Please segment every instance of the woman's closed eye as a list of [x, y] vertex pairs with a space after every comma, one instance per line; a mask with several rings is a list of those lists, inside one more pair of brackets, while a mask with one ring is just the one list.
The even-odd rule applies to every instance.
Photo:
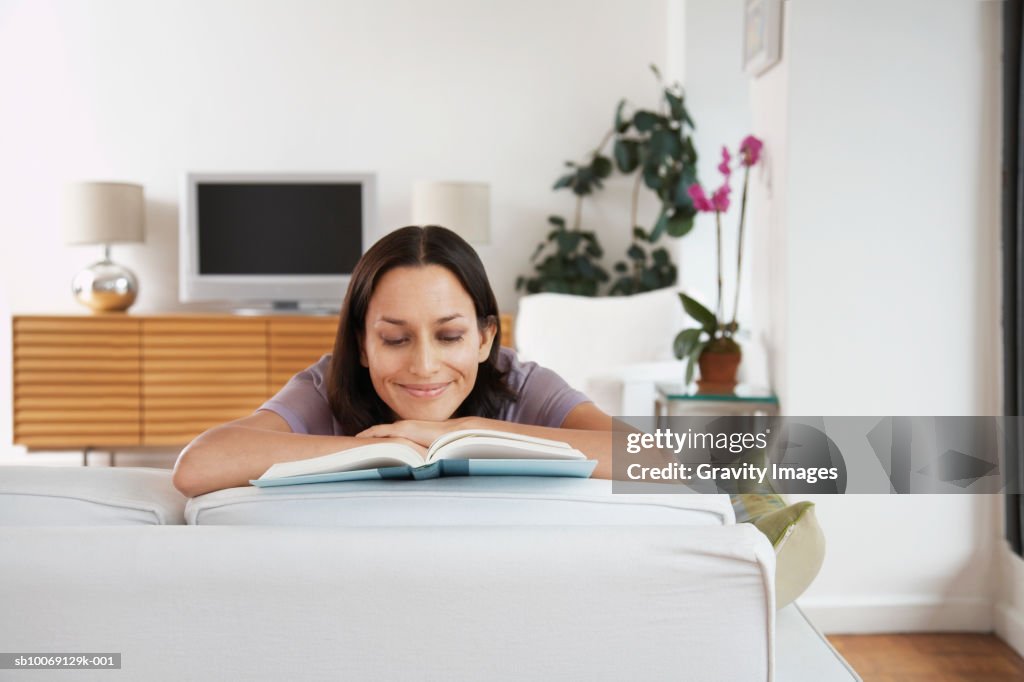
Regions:
[[[461, 334], [442, 334], [437, 337], [439, 341], [449, 344], [454, 344], [462, 341], [465, 335]], [[381, 337], [382, 342], [387, 346], [399, 346], [403, 345], [409, 341], [409, 337], [401, 337], [397, 338]]]

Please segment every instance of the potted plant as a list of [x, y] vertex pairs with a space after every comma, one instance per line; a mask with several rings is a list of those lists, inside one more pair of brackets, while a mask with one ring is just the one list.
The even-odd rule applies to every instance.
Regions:
[[692, 183], [687, 190], [697, 212], [714, 212], [716, 224], [717, 264], [717, 298], [714, 313], [691, 296], [680, 293], [682, 304], [687, 314], [701, 326], [680, 331], [674, 341], [674, 351], [677, 359], [687, 359], [686, 382], [692, 381], [695, 365], [700, 365], [700, 388], [715, 390], [731, 390], [735, 387], [737, 371], [742, 357], [741, 347], [734, 338], [739, 326], [737, 321], [749, 171], [760, 159], [763, 143], [756, 137], [749, 135], [740, 142], [739, 161], [744, 169], [744, 174], [738, 232], [736, 283], [732, 320], [727, 321], [723, 307], [722, 252], [722, 216], [729, 208], [731, 165], [732, 158], [727, 148], [722, 147], [722, 160], [718, 167], [723, 176], [723, 183], [708, 197], [700, 183]]
[[[553, 190], [569, 189], [576, 197], [574, 216], [570, 224], [561, 216], [549, 216], [551, 229], [532, 255], [534, 274], [517, 277], [516, 289], [531, 293], [550, 292], [597, 296], [601, 286], [610, 281], [608, 295], [629, 295], [674, 285], [677, 275], [677, 269], [667, 249], [658, 244], [662, 236], [682, 237], [691, 230], [697, 212], [688, 188], [697, 181], [696, 167], [697, 155], [691, 136], [694, 125], [685, 106], [683, 90], [678, 84], [663, 85], [659, 70], [651, 65], [659, 84], [659, 105], [656, 110], [632, 109], [626, 100], [621, 100], [616, 108], [612, 126], [583, 162], [566, 161], [568, 170], [556, 180]], [[614, 264], [615, 279], [598, 263], [604, 254], [596, 233], [582, 229], [583, 198], [602, 188], [603, 184], [616, 170], [623, 175], [635, 175], [628, 229], [631, 239], [625, 259]], [[659, 207], [657, 216], [646, 228], [639, 224], [638, 209], [641, 185], [658, 195]], [[610, 143], [612, 147], [610, 155], [605, 152]]]

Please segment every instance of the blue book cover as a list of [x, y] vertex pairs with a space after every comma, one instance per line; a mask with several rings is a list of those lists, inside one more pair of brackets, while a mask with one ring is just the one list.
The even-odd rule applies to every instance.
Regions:
[[461, 476], [527, 476], [589, 478], [597, 464], [597, 460], [490, 459], [465, 459], [461, 460], [441, 460], [421, 466], [393, 466], [351, 471], [291, 476], [266, 480], [250, 480], [251, 484], [258, 487], [270, 487], [343, 481], [374, 480], [392, 479], [399, 480], [422, 480], [442, 477]]

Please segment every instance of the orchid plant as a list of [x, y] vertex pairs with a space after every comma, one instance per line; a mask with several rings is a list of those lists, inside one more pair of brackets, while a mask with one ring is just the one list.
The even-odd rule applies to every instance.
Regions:
[[689, 295], [680, 293], [682, 304], [687, 314], [699, 323], [699, 327], [686, 329], [680, 332], [674, 340], [674, 351], [677, 359], [687, 359], [686, 382], [691, 382], [697, 361], [704, 352], [727, 353], [740, 353], [740, 347], [733, 337], [739, 328], [737, 321], [748, 183], [750, 168], [760, 161], [763, 144], [758, 138], [748, 134], [740, 143], [738, 155], [740, 164], [744, 169], [743, 183], [738, 233], [736, 284], [732, 320], [727, 322], [723, 308], [722, 247], [722, 216], [730, 207], [730, 182], [733, 159], [726, 146], [722, 146], [722, 159], [717, 168], [723, 177], [722, 184], [708, 197], [704, 188], [698, 183], [691, 184], [687, 190], [697, 212], [715, 213], [717, 253], [717, 299], [714, 313]]

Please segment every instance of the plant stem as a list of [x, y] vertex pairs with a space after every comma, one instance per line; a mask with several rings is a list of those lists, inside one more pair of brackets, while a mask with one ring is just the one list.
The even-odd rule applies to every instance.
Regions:
[[573, 231], [579, 231], [580, 227], [583, 198], [582, 196], [577, 196], [576, 208], [574, 218]]
[[[630, 236], [631, 242], [635, 244], [637, 240], [634, 229], [637, 224], [639, 192], [643, 176], [642, 170], [637, 175], [632, 194], [630, 221]], [[634, 281], [639, 287], [641, 270], [639, 261], [633, 260], [633, 275]]]
[[722, 306], [723, 279], [722, 276], [722, 241], [721, 218], [721, 211], [715, 211], [716, 219], [717, 266], [717, 289], [716, 316], [719, 326], [721, 325], [723, 304]]
[[740, 289], [741, 271], [743, 248], [743, 241], [745, 221], [745, 214], [747, 202], [747, 192], [750, 167], [746, 165], [744, 175], [744, 179], [739, 222], [738, 239], [737, 264], [736, 287], [734, 303], [734, 313], [731, 326], [735, 329], [738, 316], [738, 302]]
[[632, 194], [629, 232], [631, 241], [635, 241], [635, 236], [634, 229], [637, 225], [639, 193], [640, 188], [643, 177], [642, 171], [637, 173], [637, 175]]
[[599, 144], [592, 153], [593, 158], [597, 156], [616, 132], [616, 128], [613, 126], [605, 135]]

